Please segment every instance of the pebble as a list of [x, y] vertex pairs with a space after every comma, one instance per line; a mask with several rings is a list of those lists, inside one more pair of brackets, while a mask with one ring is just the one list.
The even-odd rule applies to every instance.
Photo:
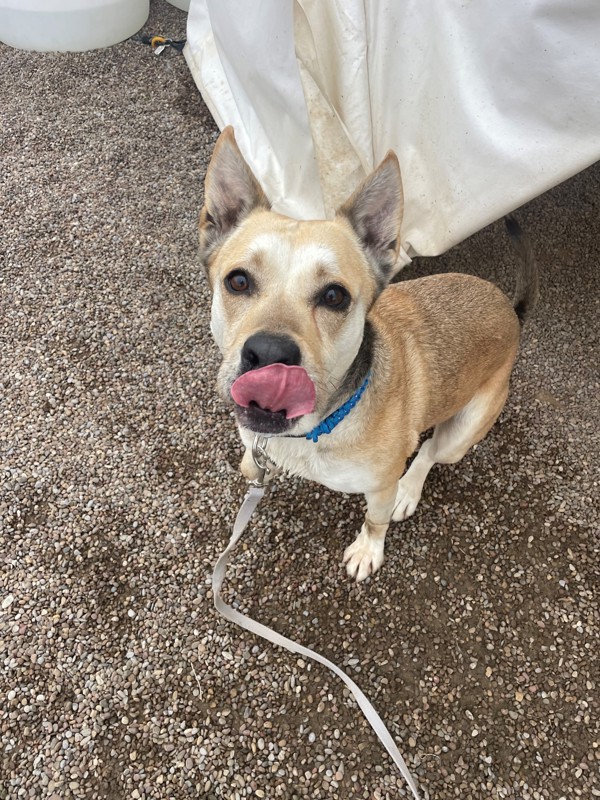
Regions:
[[5, 610], [9, 608], [12, 603], [13, 603], [15, 598], [13, 594], [8, 594], [7, 596], [3, 598], [1, 605], [2, 610]]

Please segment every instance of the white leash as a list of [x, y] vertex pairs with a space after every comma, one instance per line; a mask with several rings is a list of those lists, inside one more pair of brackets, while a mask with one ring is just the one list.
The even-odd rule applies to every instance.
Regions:
[[[334, 663], [318, 653], [280, 634], [234, 609], [223, 601], [220, 592], [229, 558], [258, 504], [264, 495], [266, 486], [263, 482], [265, 474], [268, 470], [266, 451], [255, 439], [253, 451], [257, 465], [262, 471], [261, 478], [249, 488], [235, 521], [232, 535], [227, 547], [217, 560], [212, 576], [212, 588], [215, 608], [225, 618], [254, 634], [288, 650], [321, 663], [341, 678], [351, 691], [364, 715], [397, 766], [410, 789], [415, 800], [421, 799], [415, 782], [389, 731], [374, 707], [356, 683]], [[260, 463], [257, 456], [261, 458]]]

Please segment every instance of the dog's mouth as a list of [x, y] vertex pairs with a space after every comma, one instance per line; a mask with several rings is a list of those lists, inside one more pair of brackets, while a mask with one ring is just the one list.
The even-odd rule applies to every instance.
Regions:
[[315, 406], [315, 386], [303, 367], [275, 363], [258, 369], [248, 371], [239, 376], [231, 386], [231, 395], [235, 403], [238, 419], [242, 425], [257, 433], [282, 433], [290, 429], [300, 417], [313, 411]]
[[295, 420], [291, 420], [287, 419], [285, 410], [273, 411], [261, 408], [256, 402], [252, 401], [247, 407], [240, 406], [236, 404], [236, 413], [239, 423], [244, 427], [256, 433], [269, 434], [281, 434], [287, 432], [294, 426]]

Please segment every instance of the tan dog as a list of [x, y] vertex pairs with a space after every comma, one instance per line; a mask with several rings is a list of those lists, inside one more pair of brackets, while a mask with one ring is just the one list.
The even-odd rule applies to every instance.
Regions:
[[[397, 269], [403, 201], [400, 171], [396, 156], [391, 152], [340, 209], [333, 221], [297, 221], [272, 212], [268, 201], [240, 152], [230, 127], [218, 139], [206, 178], [205, 201], [200, 220], [201, 253], [213, 292], [211, 329], [223, 356], [217, 384], [223, 399], [235, 407], [242, 442], [247, 448], [240, 469], [251, 480], [258, 474], [250, 450], [256, 432], [268, 438], [268, 458], [278, 468], [316, 481], [336, 491], [365, 494], [368, 508], [361, 532], [343, 554], [348, 573], [360, 582], [383, 564], [385, 536], [391, 519], [402, 520], [415, 513], [428, 472], [435, 463], [454, 464], [489, 431], [503, 408], [519, 343], [520, 325], [537, 300], [537, 274], [530, 248], [514, 219], [507, 222], [523, 258], [514, 304], [493, 284], [461, 273], [440, 275], [387, 286]], [[433, 436], [425, 442], [405, 475], [401, 477], [422, 432], [435, 426]], [[327, 424], [331, 433], [309, 433], [340, 406], [343, 410]]]

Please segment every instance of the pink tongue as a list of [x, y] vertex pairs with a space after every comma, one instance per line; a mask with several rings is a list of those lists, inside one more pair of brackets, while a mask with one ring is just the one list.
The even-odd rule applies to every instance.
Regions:
[[240, 406], [247, 407], [254, 402], [263, 409], [274, 412], [285, 410], [287, 419], [291, 419], [313, 411], [315, 404], [315, 387], [304, 368], [276, 363], [244, 373], [233, 384], [231, 388], [231, 394], [235, 402]]

